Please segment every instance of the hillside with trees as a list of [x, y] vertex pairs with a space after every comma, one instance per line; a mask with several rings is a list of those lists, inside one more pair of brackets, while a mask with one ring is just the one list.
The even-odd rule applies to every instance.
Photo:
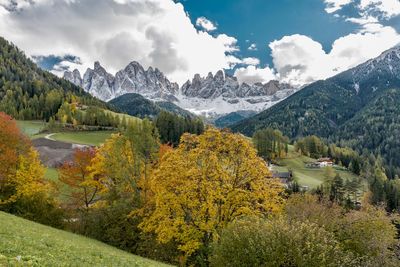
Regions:
[[154, 117], [158, 115], [162, 111], [166, 111], [177, 115], [184, 116], [195, 117], [193, 114], [185, 110], [170, 102], [154, 102], [145, 98], [142, 95], [133, 93], [128, 93], [111, 100], [108, 103], [114, 106], [121, 111], [128, 114], [133, 116], [142, 118], [147, 117]]
[[268, 127], [278, 129], [291, 138], [299, 138], [309, 135], [316, 135], [342, 146], [348, 146], [362, 154], [365, 149], [376, 157], [382, 156], [384, 167], [389, 178], [393, 178], [400, 173], [400, 164], [396, 150], [397, 143], [398, 107], [395, 103], [400, 102], [400, 80], [396, 73], [400, 60], [397, 56], [398, 46], [383, 53], [378, 57], [324, 81], [318, 81], [308, 86], [271, 108], [253, 117], [244, 120], [232, 126], [232, 129], [251, 136], [256, 130]]
[[48, 120], [57, 113], [59, 109], [64, 102], [72, 103], [77, 102], [83, 105], [94, 106], [101, 108], [109, 107], [103, 102], [96, 99], [82, 89], [63, 79], [61, 79], [50, 73], [41, 69], [21, 51], [17, 47], [0, 37], [0, 110], [18, 119], [25, 120], [39, 119], [40, 120]]

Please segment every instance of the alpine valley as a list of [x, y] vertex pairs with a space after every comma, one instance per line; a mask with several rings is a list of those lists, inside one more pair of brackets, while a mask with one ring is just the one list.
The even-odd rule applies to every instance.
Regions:
[[399, 137], [400, 133], [400, 45], [384, 52], [378, 57], [328, 79], [310, 84], [295, 94], [269, 109], [235, 124], [230, 128], [251, 136], [258, 129], [269, 127], [275, 128], [292, 138], [297, 138], [309, 135], [318, 135], [342, 146], [348, 146], [354, 148], [360, 153], [367, 149], [377, 155], [382, 156], [389, 176], [393, 177], [400, 172], [400, 153], [399, 149], [400, 141]]
[[189, 80], [180, 87], [177, 83], [170, 82], [166, 76], [158, 69], [150, 67], [146, 70], [137, 62], [133, 61], [122, 70], [118, 71], [115, 76], [109, 73], [103, 68], [99, 62], [95, 62], [93, 69], [88, 68], [82, 77], [78, 70], [71, 71], [67, 71], [63, 74], [65, 79], [81, 87], [92, 95], [106, 102], [129, 93], [134, 93], [142, 95], [146, 98], [157, 102], [162, 101], [168, 101], [195, 114], [210, 117], [216, 117], [238, 111], [253, 111], [260, 112], [270, 107], [294, 93], [296, 89], [287, 84], [271, 81], [265, 84], [257, 83], [250, 85], [246, 83], [239, 83], [236, 77], [225, 74], [223, 71], [218, 71], [214, 76], [211, 72], [206, 77], [202, 77], [197, 73], [192, 80]]

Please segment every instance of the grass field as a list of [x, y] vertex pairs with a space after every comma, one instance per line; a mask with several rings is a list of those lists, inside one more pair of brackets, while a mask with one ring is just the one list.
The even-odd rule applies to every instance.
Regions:
[[45, 123], [41, 121], [17, 121], [17, 124], [21, 131], [28, 136], [31, 137], [37, 134], [45, 127], [46, 123]]
[[[287, 158], [278, 160], [279, 166], [274, 166], [273, 169], [280, 172], [286, 172], [292, 169], [294, 177], [300, 185], [304, 186], [308, 186], [310, 189], [315, 188], [323, 183], [325, 179], [324, 177], [325, 169], [323, 168], [307, 168], [306, 164], [316, 160], [299, 154], [300, 153], [295, 152], [291, 145], [289, 151]], [[345, 180], [358, 178], [356, 175], [346, 170], [339, 169], [335, 169], [338, 174]]]
[[104, 143], [106, 139], [110, 138], [112, 134], [116, 132], [110, 131], [82, 131], [80, 132], [64, 132], [56, 133], [50, 137], [52, 138], [50, 139], [71, 143], [89, 145], [98, 146]]
[[95, 240], [49, 227], [16, 217], [0, 211], [0, 266], [145, 266], [167, 266], [167, 265], [140, 257], [117, 249]]

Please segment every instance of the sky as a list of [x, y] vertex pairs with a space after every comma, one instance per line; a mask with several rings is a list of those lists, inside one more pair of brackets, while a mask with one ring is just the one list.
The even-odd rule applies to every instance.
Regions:
[[62, 77], [63, 71], [77, 69], [83, 74], [87, 68], [93, 68], [94, 61], [99, 61], [112, 75], [132, 61], [137, 61], [147, 68], [151, 66], [158, 68], [171, 80], [182, 84], [197, 73], [203, 76], [224, 69], [226, 73], [236, 76], [242, 83], [268, 82], [273, 79], [299, 86], [330, 77], [365, 61], [400, 43], [400, 0], [190, 0], [0, 0], [0, 35], [14, 43], [42, 67]]

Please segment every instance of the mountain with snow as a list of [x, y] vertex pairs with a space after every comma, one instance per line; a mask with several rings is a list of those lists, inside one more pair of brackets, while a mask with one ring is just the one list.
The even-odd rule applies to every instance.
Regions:
[[[232, 129], [250, 135], [260, 128], [272, 127], [280, 129], [285, 134], [291, 137], [310, 135], [314, 134], [327, 138], [336, 135], [338, 139], [361, 139], [365, 148], [376, 142], [380, 143], [381, 138], [371, 141], [369, 136], [379, 136], [389, 131], [393, 131], [398, 128], [389, 128], [390, 123], [398, 119], [389, 108], [396, 112], [398, 111], [398, 104], [392, 106], [391, 102], [400, 103], [400, 45], [384, 52], [377, 57], [325, 80], [316, 82], [304, 87], [301, 91], [293, 95], [271, 108], [260, 113], [255, 116], [241, 121], [232, 127]], [[371, 134], [373, 128], [378, 129], [377, 134]], [[386, 101], [387, 106], [381, 104]]]
[[208, 116], [216, 116], [242, 110], [261, 111], [270, 107], [294, 93], [297, 90], [286, 84], [282, 84], [277, 81], [271, 81], [265, 84], [257, 83], [251, 85], [244, 83], [240, 84], [237, 78], [226, 74], [222, 71], [218, 71], [214, 76], [211, 72], [205, 77], [201, 77], [198, 73], [179, 88], [177, 83], [170, 82], [167, 78], [159, 69], [150, 67], [146, 70], [137, 62], [134, 61], [127, 65], [124, 69], [117, 72], [115, 76], [107, 72], [99, 62], [95, 62], [93, 69], [88, 68], [82, 78], [79, 70], [74, 70], [73, 72], [67, 71], [63, 74], [65, 79], [81, 87], [86, 91], [98, 98], [105, 101], [109, 101], [117, 97], [130, 93], [140, 94], [146, 98], [155, 101], [168, 101], [173, 103], [196, 114]]

